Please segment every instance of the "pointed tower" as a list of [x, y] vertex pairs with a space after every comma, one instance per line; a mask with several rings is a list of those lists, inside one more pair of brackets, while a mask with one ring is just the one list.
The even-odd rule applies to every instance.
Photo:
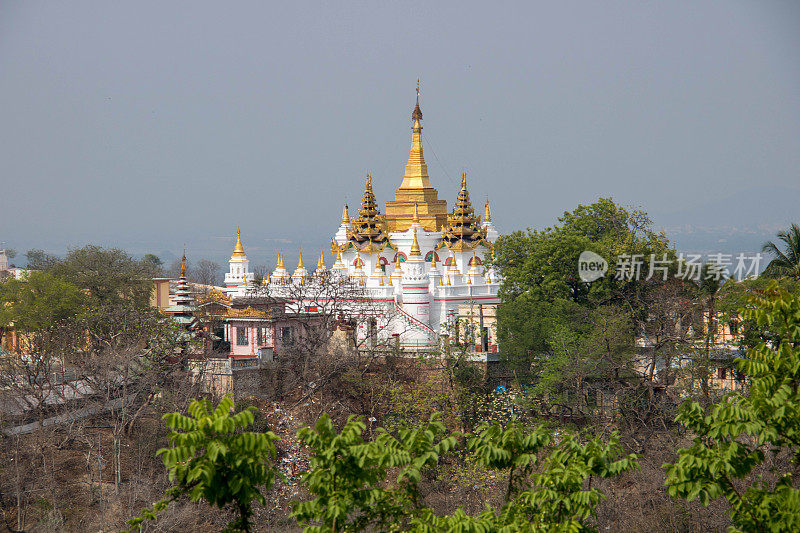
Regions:
[[186, 256], [184, 251], [181, 264], [181, 271], [174, 298], [175, 304], [164, 309], [164, 312], [171, 315], [173, 321], [189, 329], [195, 324], [196, 320], [194, 315], [195, 307], [193, 304], [194, 300], [192, 296], [186, 276]]
[[296, 281], [303, 282], [308, 275], [309, 275], [309, 271], [305, 268], [304, 264], [302, 251], [300, 251], [299, 256], [297, 268], [295, 270], [292, 275], [292, 278]]
[[[428, 325], [430, 321], [430, 310], [432, 298], [429, 289], [430, 281], [418, 242], [416, 228], [413, 228], [413, 240], [409, 256], [403, 265], [402, 280], [402, 302], [403, 311], [422, 324]], [[406, 337], [415, 342], [428, 340], [428, 331], [412, 323], [412, 329], [406, 333]]]
[[499, 233], [495, 227], [492, 221], [488, 197], [487, 197], [485, 206], [485, 210], [483, 220], [481, 226], [486, 238], [486, 240], [492, 243], [499, 237]]
[[254, 274], [249, 271], [249, 263], [241, 241], [240, 231], [237, 227], [237, 237], [233, 253], [229, 262], [229, 271], [225, 276], [225, 283], [227, 290], [229, 296], [237, 292], [237, 288], [253, 282], [254, 278]]
[[431, 184], [426, 163], [425, 163], [421, 138], [422, 128], [421, 124], [422, 114], [419, 102], [419, 85], [418, 83], [416, 104], [412, 114], [412, 144], [402, 183], [396, 191], [394, 200], [386, 203], [386, 220], [389, 232], [395, 232], [406, 231], [410, 226], [413, 215], [414, 203], [418, 204], [420, 220], [424, 228], [429, 231], [439, 231], [447, 220], [447, 209], [446, 200], [438, 200], [438, 192]]
[[352, 228], [348, 231], [348, 239], [356, 246], [357, 250], [370, 254], [381, 250], [390, 242], [389, 237], [385, 230], [383, 221], [378, 208], [372, 187], [372, 180], [371, 175], [367, 174], [364, 194], [359, 212], [359, 216], [355, 221]]
[[288, 278], [289, 278], [289, 274], [285, 267], [284, 260], [281, 252], [279, 252], [275, 270], [273, 272], [270, 278], [270, 284], [279, 285], [285, 285]]
[[324, 260], [324, 255], [323, 251], [320, 251], [315, 271], [317, 273], [321, 273], [327, 270], [326, 267]]
[[443, 239], [446, 244], [451, 250], [460, 251], [471, 250], [476, 246], [484, 241], [483, 230], [479, 227], [478, 220], [474, 214], [474, 210], [471, 204], [470, 197], [467, 187], [466, 172], [462, 173], [462, 183], [453, 212], [448, 218], [448, 224], [443, 233]]
[[348, 232], [352, 227], [352, 223], [349, 214], [348, 204], [346, 202], [344, 205], [342, 217], [340, 225], [334, 237], [334, 242], [338, 244], [339, 243], [344, 243], [348, 238]]

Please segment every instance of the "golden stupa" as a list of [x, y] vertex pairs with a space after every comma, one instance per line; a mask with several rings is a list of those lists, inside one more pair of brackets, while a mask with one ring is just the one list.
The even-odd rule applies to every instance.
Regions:
[[400, 186], [396, 191], [394, 200], [386, 202], [385, 219], [389, 232], [406, 231], [411, 225], [416, 204], [420, 221], [426, 231], [440, 231], [447, 223], [448, 214], [446, 201], [438, 199], [438, 191], [431, 184], [421, 142], [421, 127], [422, 114], [419, 103], [419, 86], [417, 86], [417, 93], [416, 104], [412, 114], [412, 144], [408, 161], [405, 168], [404, 178]]

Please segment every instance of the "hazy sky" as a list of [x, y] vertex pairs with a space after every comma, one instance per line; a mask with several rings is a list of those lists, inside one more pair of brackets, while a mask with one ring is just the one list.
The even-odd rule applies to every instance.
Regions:
[[400, 184], [410, 143], [410, 119], [417, 77], [421, 78], [425, 154], [432, 181], [451, 207], [462, 170], [467, 170], [473, 199], [480, 206], [488, 193], [500, 231], [550, 225], [561, 212], [605, 195], [659, 214], [699, 208], [709, 202], [761, 186], [791, 194], [800, 188], [800, 1], [734, 1], [473, 3], [469, 2], [163, 2], [37, 2], [0, 2], [0, 240], [21, 251], [36, 247], [58, 251], [88, 242], [125, 247], [135, 252], [177, 250], [186, 242], [190, 255], [223, 258], [231, 253], [236, 225], [241, 225], [247, 251], [255, 263], [271, 261], [279, 247], [308, 249], [312, 258], [336, 230], [345, 198], [355, 207], [361, 197], [365, 172], [371, 172], [381, 206]]

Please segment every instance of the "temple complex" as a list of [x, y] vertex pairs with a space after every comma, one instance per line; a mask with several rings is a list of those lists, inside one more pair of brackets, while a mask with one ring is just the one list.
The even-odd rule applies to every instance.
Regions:
[[373, 191], [373, 177], [366, 174], [362, 202], [353, 216], [345, 203], [340, 223], [331, 240], [332, 265], [328, 269], [322, 251], [313, 270], [307, 269], [301, 253], [294, 271], [289, 271], [280, 252], [274, 272], [260, 280], [254, 280], [238, 229], [236, 243], [225, 279], [228, 297], [267, 296], [295, 302], [297, 311], [318, 310], [318, 298], [310, 296], [315, 285], [334, 281], [340, 285], [352, 284], [364, 295], [350, 305], [353, 316], [359, 315], [365, 305], [380, 308], [369, 320], [356, 326], [359, 335], [376, 335], [380, 342], [394, 341], [406, 349], [428, 349], [439, 344], [439, 336], [457, 334], [456, 320], [461, 306], [497, 305], [500, 280], [492, 268], [485, 265], [498, 234], [492, 222], [488, 199], [485, 204], [483, 216], [477, 215], [471, 201], [466, 173], [462, 174], [460, 188], [452, 210], [448, 212], [446, 200], [441, 199], [429, 176], [422, 145], [422, 114], [417, 88], [417, 100], [411, 115], [411, 147], [403, 178], [393, 200], [387, 200], [383, 214]]

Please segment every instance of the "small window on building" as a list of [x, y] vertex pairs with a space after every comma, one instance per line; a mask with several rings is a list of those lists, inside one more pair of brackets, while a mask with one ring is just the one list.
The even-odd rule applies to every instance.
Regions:
[[280, 328], [281, 336], [281, 344], [284, 346], [289, 346], [293, 345], [294, 341], [293, 328], [290, 326], [285, 326]]
[[248, 345], [248, 328], [244, 327], [236, 327], [237, 333], [237, 346], [244, 346]]
[[257, 329], [257, 345], [259, 346], [263, 346], [267, 344], [267, 328], [260, 327], [258, 328]]
[[726, 378], [726, 368], [721, 367], [719, 368], [718, 369], [718, 379], [723, 380], [727, 379]]

